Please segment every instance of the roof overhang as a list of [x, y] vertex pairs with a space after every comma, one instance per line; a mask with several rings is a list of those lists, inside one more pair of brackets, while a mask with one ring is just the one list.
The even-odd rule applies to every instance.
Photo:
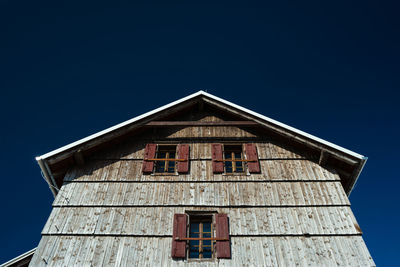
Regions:
[[47, 182], [54, 195], [56, 195], [59, 187], [53, 174], [52, 166], [60, 162], [69, 158], [75, 159], [83, 152], [91, 149], [135, 129], [142, 127], [147, 123], [171, 112], [177, 108], [184, 108], [200, 101], [202, 101], [216, 107], [258, 123], [260, 125], [273, 131], [279, 135], [291, 141], [299, 143], [311, 148], [320, 153], [320, 164], [326, 158], [326, 154], [338, 161], [352, 166], [351, 173], [345, 174], [349, 177], [344, 186], [347, 194], [350, 194], [366, 162], [367, 158], [359, 154], [337, 145], [302, 131], [245, 108], [225, 100], [203, 91], [200, 91], [126, 121], [89, 136], [40, 156], [35, 157]]
[[0, 266], [3, 267], [22, 266], [27, 266], [36, 250], [36, 248], [34, 248], [6, 262], [1, 265]]

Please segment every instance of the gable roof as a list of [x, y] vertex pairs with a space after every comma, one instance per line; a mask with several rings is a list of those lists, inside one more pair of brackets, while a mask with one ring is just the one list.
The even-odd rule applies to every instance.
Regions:
[[320, 163], [328, 157], [334, 158], [339, 165], [347, 164], [347, 171], [344, 172], [347, 177], [344, 187], [349, 196], [366, 162], [367, 157], [297, 129], [255, 112], [230, 102], [203, 91], [199, 91], [195, 93], [126, 121], [89, 136], [67, 145], [37, 157], [35, 157], [47, 182], [54, 195], [56, 195], [59, 187], [54, 176], [54, 167], [62, 161], [72, 158], [72, 162], [74, 162], [73, 158], [76, 153], [91, 149], [115, 138], [135, 128], [142, 127], [147, 123], [174, 110], [202, 101], [208, 104], [237, 115], [245, 117], [249, 120], [256, 122], [260, 125], [269, 129], [292, 142], [296, 142], [313, 149], [320, 154]]

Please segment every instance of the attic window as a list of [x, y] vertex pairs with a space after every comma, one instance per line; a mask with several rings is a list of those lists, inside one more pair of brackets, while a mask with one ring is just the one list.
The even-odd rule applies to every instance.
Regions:
[[246, 143], [248, 144], [232, 145], [212, 144], [212, 159], [213, 173], [216, 174], [224, 173], [229, 174], [241, 174], [246, 173], [246, 167], [250, 174], [253, 173], [260, 173], [260, 166], [258, 157], [257, 148], [256, 144], [252, 143]]
[[175, 173], [176, 165], [176, 160], [175, 162], [176, 154], [176, 145], [160, 145], [159, 144], [158, 149], [156, 156], [157, 161], [155, 161], [155, 173]]
[[142, 170], [144, 174], [150, 174], [154, 173], [159, 174], [169, 174], [178, 172], [179, 174], [188, 173], [189, 169], [189, 145], [185, 144], [173, 145], [167, 145], [147, 144], [145, 148], [143, 164]]
[[224, 165], [225, 173], [230, 173], [228, 174], [237, 173], [244, 173], [245, 171], [245, 166], [243, 161], [242, 145], [224, 145]]

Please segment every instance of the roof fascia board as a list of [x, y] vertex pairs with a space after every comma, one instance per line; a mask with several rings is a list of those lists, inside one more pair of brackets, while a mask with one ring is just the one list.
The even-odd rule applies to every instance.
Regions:
[[349, 197], [355, 187], [359, 178], [360, 175], [368, 159], [368, 157], [364, 157], [361, 161], [360, 165], [356, 171], [355, 170], [356, 176], [355, 178], [354, 178], [350, 188], [347, 194]]
[[28, 257], [33, 254], [36, 250], [36, 248], [34, 248], [22, 254], [6, 262], [1, 265], [0, 265], [1, 267], [5, 267], [10, 266], [27, 257]]

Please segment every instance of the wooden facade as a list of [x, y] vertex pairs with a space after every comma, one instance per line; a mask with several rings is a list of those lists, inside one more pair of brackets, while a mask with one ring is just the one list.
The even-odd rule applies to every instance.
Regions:
[[[62, 172], [62, 183], [53, 204], [53, 209], [42, 233], [42, 238], [29, 266], [305, 266], [375, 266], [363, 240], [361, 230], [351, 210], [346, 187], [349, 182], [342, 180], [346, 169], [332, 158], [331, 164], [323, 163], [316, 153], [272, 134], [269, 130], [251, 123], [240, 123], [243, 119], [228, 113], [197, 105], [185, 113], [169, 114], [168, 121], [175, 122], [164, 126], [159, 124], [147, 125], [113, 142], [113, 146], [104, 146], [91, 153], [83, 152], [82, 148], [73, 154], [74, 159], [71, 164], [49, 163], [53, 173]], [[229, 258], [218, 258], [215, 253], [211, 259], [172, 258], [171, 253], [174, 214], [187, 214], [193, 212], [226, 214], [229, 220]], [[250, 173], [248, 168], [241, 174], [214, 173], [213, 168], [212, 144], [256, 145], [260, 173]], [[143, 173], [146, 144], [156, 144], [189, 145], [188, 172], [167, 174]]]

